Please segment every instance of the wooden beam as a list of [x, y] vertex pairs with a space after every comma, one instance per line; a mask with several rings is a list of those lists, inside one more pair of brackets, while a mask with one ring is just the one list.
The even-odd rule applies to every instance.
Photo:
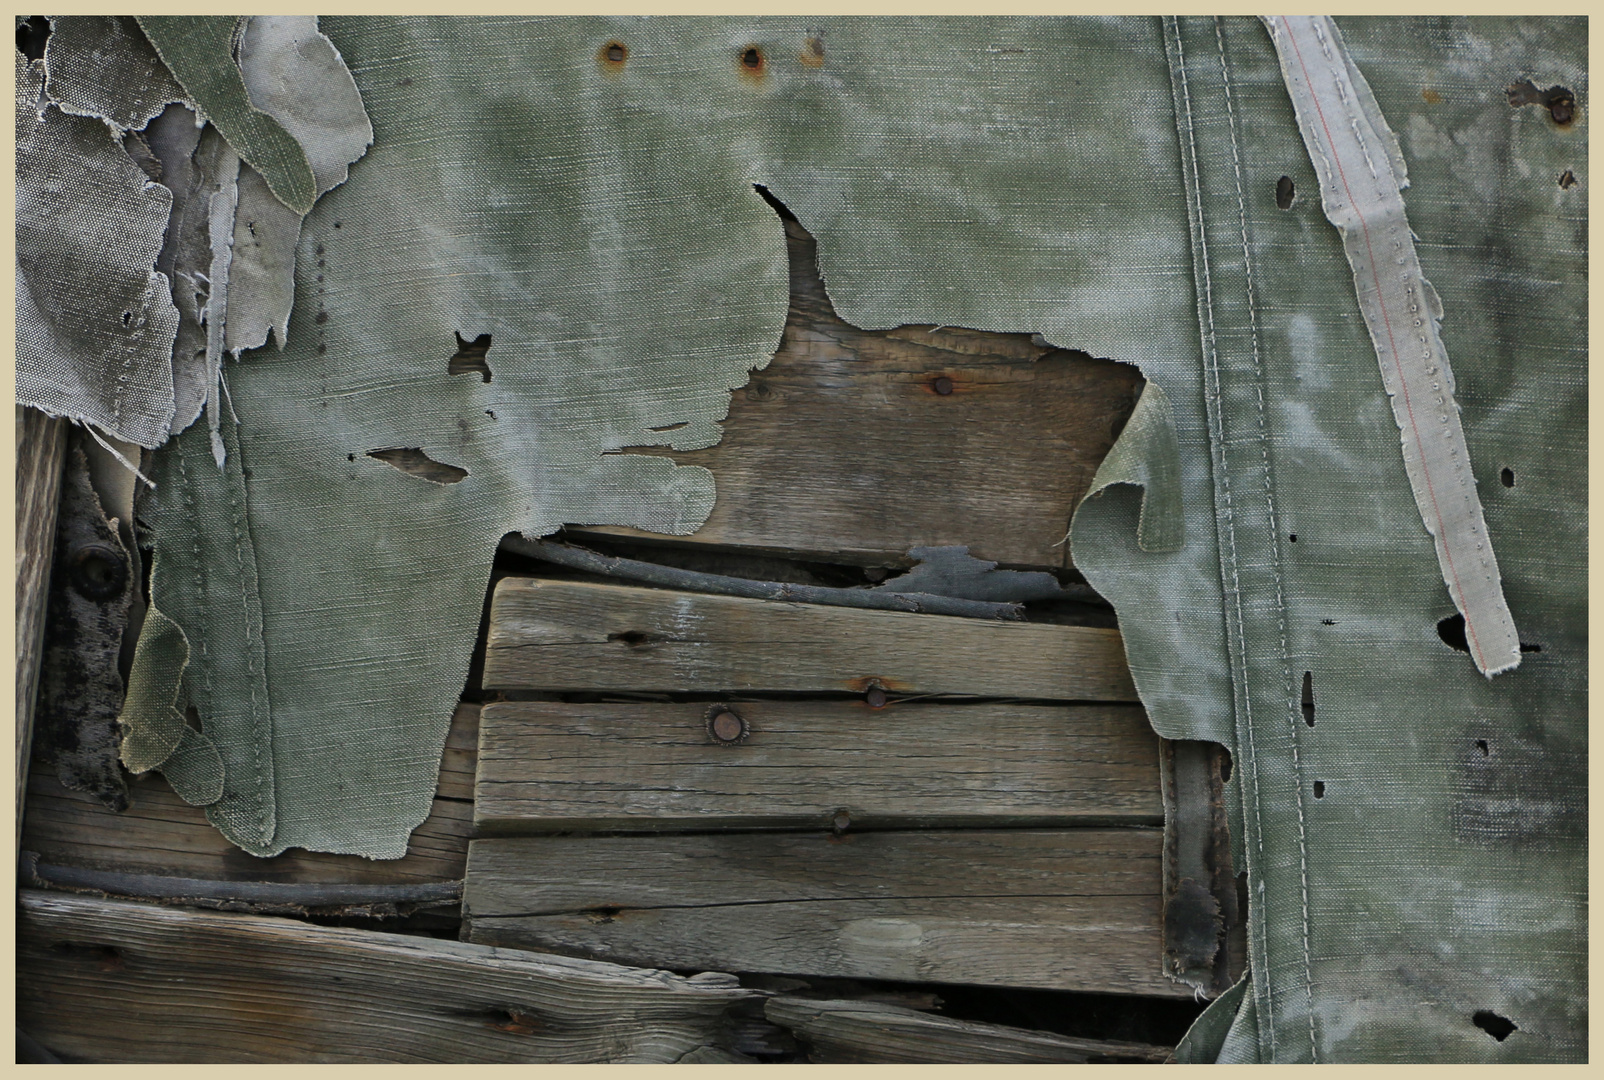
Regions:
[[483, 683], [487, 689], [678, 691], [705, 692], [747, 691], [864, 692], [873, 684], [892, 692], [968, 694], [1009, 698], [1128, 702], [1137, 700], [1116, 629], [1008, 622], [797, 604], [610, 584], [509, 577], [498, 584], [492, 601]]
[[157, 774], [147, 774], [130, 782], [133, 807], [123, 814], [113, 813], [89, 795], [65, 790], [49, 769], [36, 769], [32, 778], [22, 848], [39, 854], [42, 863], [133, 873], [214, 880], [394, 884], [460, 879], [463, 875], [468, 841], [472, 831], [472, 792], [479, 707], [465, 704], [457, 708], [448, 738], [437, 791], [430, 816], [411, 836], [407, 855], [399, 860], [383, 861], [293, 849], [270, 859], [258, 858], [232, 845], [208, 822], [203, 809], [185, 804]]
[[[1067, 566], [1069, 518], [1134, 405], [1142, 381], [1135, 367], [1047, 346], [1025, 333], [1001, 334], [966, 329], [906, 326], [887, 330], [860, 330], [837, 317], [815, 267], [815, 242], [799, 225], [785, 223], [791, 259], [791, 306], [780, 349], [768, 366], [735, 392], [721, 442], [705, 450], [632, 449], [712, 470], [718, 501], [692, 542], [764, 548], [873, 564], [920, 545], [969, 545], [973, 555], [1011, 565]], [[646, 537], [634, 529], [604, 528], [599, 533]]]
[[1139, 707], [894, 703], [877, 710], [862, 700], [767, 701], [733, 701], [727, 710], [746, 728], [741, 742], [723, 745], [709, 729], [714, 709], [703, 703], [584, 704], [510, 702], [488, 705], [482, 713], [475, 821], [482, 834], [578, 829], [701, 829], [711, 827], [886, 827], [1163, 824], [1157, 738]]
[[21, 893], [18, 933], [18, 1025], [46, 1047], [68, 1057], [103, 1062], [342, 1062], [670, 1062], [720, 1040], [725, 1010], [754, 992], [740, 989], [733, 976], [711, 974], [690, 978], [587, 961], [498, 950], [456, 941], [312, 925], [287, 919], [181, 909], [26, 890]]
[[31, 408], [18, 407], [16, 502], [16, 566], [17, 650], [16, 835], [20, 842], [24, 820], [34, 709], [53, 554], [60, 487], [66, 452], [68, 421]]
[[1046, 1032], [955, 1019], [874, 1002], [781, 997], [765, 1001], [765, 1014], [772, 1022], [791, 1031], [807, 1046], [809, 1060], [816, 1063], [891, 1063], [1032, 1064], [1116, 1062], [1162, 1064], [1174, 1048], [1148, 1044], [1076, 1038]]
[[1160, 970], [1161, 830], [1134, 829], [988, 830], [845, 833], [754, 833], [612, 837], [558, 836], [474, 840], [470, 850], [463, 914], [473, 941], [678, 969], [715, 968], [725, 970], [1190, 997]]

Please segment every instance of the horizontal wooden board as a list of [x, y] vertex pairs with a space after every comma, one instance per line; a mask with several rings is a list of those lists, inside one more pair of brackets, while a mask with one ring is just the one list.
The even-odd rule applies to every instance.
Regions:
[[[1072, 513], [1132, 408], [1141, 383], [1136, 368], [1034, 343], [1026, 326], [1014, 335], [929, 326], [863, 331], [837, 317], [814, 265], [814, 240], [789, 221], [792, 303], [781, 346], [769, 365], [735, 393], [720, 443], [695, 452], [636, 449], [711, 469], [718, 490], [713, 512], [691, 541], [723, 545], [756, 546], [870, 563], [920, 545], [969, 545], [976, 556], [1013, 565], [1068, 566], [1068, 545], [1062, 543]], [[646, 536], [628, 529], [605, 529], [607, 533]]]
[[18, 925], [18, 1026], [49, 1049], [74, 1058], [110, 1063], [151, 1062], [671, 1062], [722, 1037], [724, 1013], [731, 1004], [749, 996], [731, 977], [713, 974], [694, 979], [567, 958], [535, 955], [425, 937], [326, 927], [269, 917], [189, 910], [24, 890]]
[[995, 825], [1162, 824], [1157, 739], [1139, 706], [1042, 706], [909, 702], [873, 709], [863, 700], [733, 701], [728, 706], [748, 727], [744, 742], [721, 745], [709, 732], [710, 705], [685, 703], [589, 704], [510, 702], [487, 705], [482, 714], [475, 819], [482, 833], [592, 828], [833, 827], [838, 816], [858, 827]]
[[411, 836], [405, 858], [383, 861], [293, 849], [264, 860], [235, 847], [207, 821], [204, 810], [182, 802], [161, 777], [150, 773], [130, 783], [133, 807], [122, 815], [114, 813], [86, 794], [64, 790], [49, 766], [34, 762], [22, 848], [38, 853], [42, 863], [168, 877], [229, 881], [398, 884], [461, 879], [471, 827], [479, 706], [464, 703], [455, 712], [444, 755], [437, 792], [429, 817]]
[[510, 577], [498, 582], [492, 602], [483, 679], [486, 689], [677, 691], [864, 691], [873, 684], [894, 692], [967, 694], [1008, 698], [1133, 702], [1137, 699], [1116, 629], [1000, 621], [790, 603], [611, 584]]
[[1161, 829], [901, 831], [855, 833], [744, 833], [661, 836], [493, 838], [471, 844], [464, 907], [471, 940], [652, 966], [1183, 996], [1192, 991], [1169, 982], [1160, 971]]
[[1174, 1048], [1146, 1044], [1077, 1038], [1052, 1033], [956, 1019], [875, 1002], [779, 997], [765, 1002], [765, 1014], [772, 1022], [791, 1031], [807, 1048], [809, 1060], [816, 1063], [887, 1063], [1032, 1064], [1106, 1062], [1163, 1063]]

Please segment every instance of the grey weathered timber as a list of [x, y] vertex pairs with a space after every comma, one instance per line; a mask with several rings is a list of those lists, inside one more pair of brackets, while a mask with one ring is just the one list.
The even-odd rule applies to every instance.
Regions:
[[1160, 971], [1161, 830], [1132, 829], [905, 831], [854, 833], [750, 833], [661, 836], [492, 838], [471, 843], [464, 902], [470, 940], [677, 969], [695, 968], [1175, 996], [1193, 992], [1168, 981]]
[[701, 1046], [719, 1044], [726, 1007], [750, 995], [730, 975], [683, 976], [416, 936], [317, 926], [280, 918], [191, 910], [24, 890], [18, 926], [18, 1024], [60, 1055], [103, 1062], [461, 1062], [672, 1062]]
[[[970, 545], [972, 555], [1009, 565], [1068, 566], [1068, 520], [1135, 403], [1142, 379], [1133, 367], [1051, 347], [1025, 334], [999, 334], [952, 327], [906, 326], [888, 330], [861, 330], [837, 316], [815, 266], [816, 242], [796, 222], [786, 221], [792, 300], [780, 350], [733, 400], [720, 443], [704, 450], [631, 449], [711, 469], [719, 492], [711, 516], [690, 540], [710, 544], [763, 547], [873, 564], [917, 546]], [[635, 529], [605, 528], [596, 532], [646, 537]]]
[[1146, 1044], [1077, 1038], [1046, 1032], [948, 1018], [876, 1002], [779, 997], [764, 1002], [765, 1015], [773, 1022], [791, 1031], [806, 1045], [809, 1059], [816, 1063], [891, 1063], [1034, 1064], [1108, 1062], [1163, 1063], [1173, 1048]]
[[483, 683], [487, 689], [679, 691], [707, 692], [744, 691], [863, 692], [875, 685], [892, 692], [966, 694], [1009, 698], [1136, 702], [1118, 631], [1103, 628], [985, 621], [942, 616], [807, 605], [618, 585], [509, 577], [496, 586], [490, 618]]
[[293, 849], [271, 859], [260, 859], [235, 847], [207, 821], [203, 809], [185, 804], [158, 774], [147, 774], [129, 783], [134, 806], [123, 814], [112, 813], [87, 794], [66, 791], [48, 770], [37, 770], [31, 780], [23, 848], [38, 854], [42, 863], [141, 874], [218, 880], [329, 883], [405, 884], [461, 879], [472, 828], [472, 795], [479, 706], [464, 704], [456, 710], [443, 758], [439, 784], [430, 815], [411, 836], [406, 857], [385, 862]]
[[727, 706], [747, 726], [744, 741], [724, 745], [710, 733], [709, 715], [721, 709], [704, 703], [577, 704], [509, 701], [486, 706], [482, 712], [475, 820], [482, 832], [514, 833], [559, 829], [697, 829], [711, 826], [870, 827], [1162, 824], [1157, 739], [1139, 707], [1119, 705], [1047, 706], [894, 702], [876, 710], [862, 699], [801, 701], [733, 700]]
[[16, 750], [17, 803], [16, 836], [20, 838], [24, 821], [33, 718], [54, 542], [61, 479], [65, 459], [68, 422], [32, 408], [18, 407], [16, 502], [16, 605], [17, 609]]

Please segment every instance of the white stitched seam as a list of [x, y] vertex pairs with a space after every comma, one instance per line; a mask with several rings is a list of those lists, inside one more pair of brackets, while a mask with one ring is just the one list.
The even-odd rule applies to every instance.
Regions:
[[[1213, 320], [1212, 285], [1202, 207], [1194, 124], [1178, 17], [1170, 17], [1171, 37], [1175, 42], [1176, 70], [1185, 114], [1187, 149], [1191, 159], [1191, 188], [1196, 220], [1197, 261], [1201, 263], [1204, 295], [1200, 310], [1200, 326], [1207, 363], [1204, 371], [1213, 378], [1205, 397], [1213, 400], [1216, 416], [1220, 416], [1219, 377]], [[1251, 703], [1247, 691], [1240, 581], [1236, 551], [1234, 513], [1222, 420], [1218, 424], [1218, 433], [1213, 430], [1217, 423], [1210, 417], [1215, 449], [1221, 463], [1217, 474], [1224, 500], [1227, 546], [1221, 548], [1222, 562], [1228, 562], [1236, 611], [1235, 629], [1242, 669], [1239, 684], [1242, 689], [1242, 738], [1248, 751], [1248, 761], [1253, 780], [1254, 841], [1258, 849], [1261, 869], [1264, 864], [1262, 811], [1256, 753], [1252, 736]], [[1277, 1050], [1273, 999], [1267, 988], [1263, 998], [1267, 1018], [1260, 1032], [1268, 1031], [1272, 1060]], [[1260, 953], [1269, 964], [1268, 933], [1261, 900], [1259, 909]], [[1260, 886], [1262, 899], [1262, 868]]]
[[1247, 232], [1245, 202], [1233, 104], [1221, 20], [1216, 16], [1215, 23], [1231, 144], [1240, 222], [1260, 433], [1260, 443], [1265, 495], [1271, 538], [1271, 565], [1275, 584], [1277, 616], [1291, 746], [1299, 837], [1303, 951], [1309, 1022], [1311, 1061], [1319, 1062], [1312, 996], [1312, 972], [1307, 844], [1301, 763], [1299, 754], [1297, 721], [1300, 710], [1296, 699], [1288, 642], [1285, 595], [1281, 571], [1280, 536], [1271, 482], [1268, 427], [1263, 393], [1264, 373], [1256, 317], [1250, 248]]

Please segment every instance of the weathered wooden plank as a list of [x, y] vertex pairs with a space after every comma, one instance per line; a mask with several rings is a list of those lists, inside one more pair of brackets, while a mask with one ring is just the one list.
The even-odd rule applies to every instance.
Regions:
[[1193, 991], [1167, 981], [1160, 970], [1160, 829], [897, 831], [861, 833], [744, 833], [679, 836], [533, 837], [475, 840], [471, 847], [463, 909], [471, 940], [678, 969], [712, 967], [724, 970], [1183, 996]]
[[[733, 399], [720, 444], [696, 452], [639, 449], [712, 470], [718, 496], [710, 518], [691, 539], [696, 542], [763, 547], [870, 562], [915, 546], [968, 544], [975, 556], [1012, 565], [1068, 566], [1068, 547], [1062, 543], [1072, 513], [1134, 404], [1141, 377], [1132, 367], [1034, 343], [1029, 333], [1001, 334], [954, 328], [858, 329], [837, 317], [817, 273], [814, 240], [794, 222], [786, 222], [791, 259], [791, 308], [779, 352]], [[633, 530], [609, 528], [597, 532], [646, 536]]]
[[808, 605], [600, 583], [508, 577], [497, 585], [491, 609], [483, 682], [487, 689], [686, 691], [864, 691], [873, 684], [893, 692], [966, 694], [1013, 698], [1136, 702], [1118, 631], [1104, 628], [1022, 623]]
[[68, 422], [31, 408], [18, 407], [16, 501], [16, 606], [17, 610], [16, 749], [17, 804], [16, 835], [20, 838], [24, 821], [33, 719], [49, 583], [55, 543], [55, 528], [67, 440]]
[[792, 1031], [807, 1047], [810, 1061], [817, 1063], [888, 1063], [1035, 1064], [1109, 1062], [1164, 1063], [1174, 1048], [1148, 1044], [1075, 1038], [1052, 1033], [955, 1019], [874, 1002], [780, 997], [765, 1001], [765, 1015], [773, 1022]]
[[104, 1062], [671, 1062], [720, 1039], [725, 1010], [750, 995], [729, 976], [713, 974], [690, 978], [587, 961], [522, 953], [433, 938], [318, 926], [280, 918], [189, 910], [24, 890], [18, 932], [18, 1024], [58, 1054]]
[[[510, 702], [487, 705], [482, 714], [475, 820], [481, 831], [505, 833], [565, 829], [682, 829], [710, 827], [884, 827], [1163, 824], [1157, 739], [1139, 706], [1039, 706], [906, 702], [875, 709], [862, 700], [802, 701], [734, 701], [725, 709], [688, 703], [588, 704]], [[732, 712], [747, 729], [743, 742], [721, 744], [710, 730], [710, 716]]]
[[472, 793], [479, 707], [463, 704], [454, 715], [431, 815], [411, 836], [407, 855], [400, 860], [380, 861], [293, 849], [268, 860], [255, 857], [230, 844], [206, 819], [203, 809], [183, 803], [160, 776], [149, 774], [130, 783], [134, 806], [122, 815], [111, 812], [87, 794], [66, 791], [49, 770], [37, 770], [31, 781], [22, 848], [38, 853], [43, 863], [116, 871], [213, 880], [391, 884], [461, 879], [472, 829]]

